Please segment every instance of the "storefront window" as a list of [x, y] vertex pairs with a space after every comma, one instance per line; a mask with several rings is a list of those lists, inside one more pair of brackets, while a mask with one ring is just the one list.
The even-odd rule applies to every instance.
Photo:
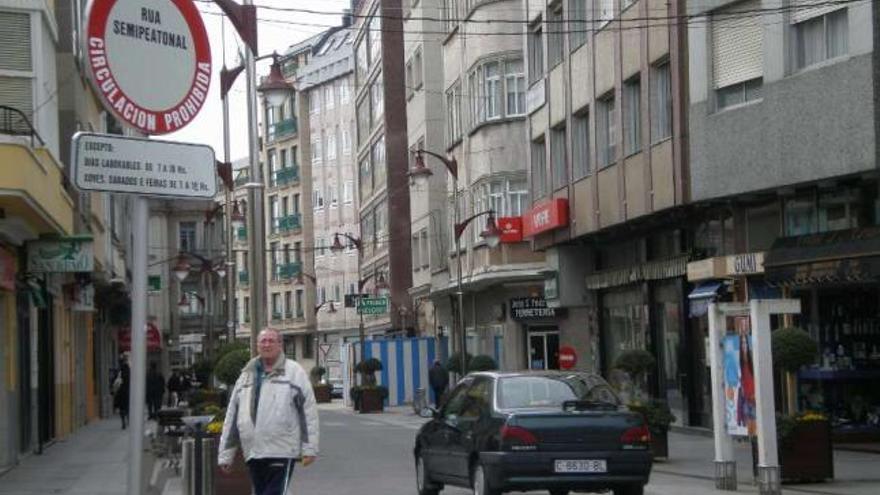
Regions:
[[694, 242], [697, 249], [701, 251], [708, 257], [727, 255], [735, 253], [734, 238], [734, 229], [732, 212], [726, 210], [715, 212], [700, 224], [696, 229]]
[[609, 292], [603, 296], [602, 321], [604, 348], [604, 368], [612, 384], [619, 390], [632, 390], [632, 386], [624, 373], [614, 369], [614, 364], [617, 358], [623, 351], [639, 349], [647, 349], [650, 341], [647, 327], [644, 320], [646, 311], [640, 291], [636, 289]]
[[771, 247], [774, 241], [780, 235], [780, 222], [778, 204], [777, 200], [766, 205], [753, 207], [746, 210], [747, 235], [747, 250], [750, 252], [767, 250]]

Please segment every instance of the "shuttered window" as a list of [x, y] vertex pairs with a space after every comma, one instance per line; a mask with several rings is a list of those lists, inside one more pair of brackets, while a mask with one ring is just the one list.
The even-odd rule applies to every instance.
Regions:
[[[32, 114], [33, 108], [32, 79], [20, 77], [8, 77], [0, 76], [0, 105], [3, 105], [18, 109], [25, 114], [29, 121], [33, 122]], [[13, 122], [12, 125], [16, 126], [15, 130], [25, 131], [29, 131], [24, 123]], [[23, 126], [19, 130], [18, 125]]]
[[8, 70], [27, 71], [32, 71], [30, 15], [26, 13], [0, 12], [0, 33], [0, 69]]
[[717, 10], [713, 14], [712, 27], [714, 88], [718, 89], [749, 80], [763, 77], [763, 25], [760, 13], [761, 3], [757, 0], [749, 0], [727, 8]]
[[843, 4], [839, 2], [830, 2], [827, 0], [791, 0], [791, 15], [790, 20], [792, 24], [800, 23], [806, 20], [820, 16], [840, 8]]

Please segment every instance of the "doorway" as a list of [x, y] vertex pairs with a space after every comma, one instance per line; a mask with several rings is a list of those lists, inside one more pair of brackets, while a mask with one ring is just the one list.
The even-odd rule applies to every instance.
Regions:
[[530, 329], [527, 333], [529, 358], [528, 365], [530, 370], [559, 370], [559, 332], [557, 328], [553, 327], [547, 328], [538, 328]]

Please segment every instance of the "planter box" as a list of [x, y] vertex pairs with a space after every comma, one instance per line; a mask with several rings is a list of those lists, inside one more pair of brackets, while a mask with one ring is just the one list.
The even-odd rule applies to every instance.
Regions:
[[651, 430], [651, 450], [654, 459], [660, 458], [665, 459], [669, 458], [668, 451], [668, 431], [657, 431]]
[[366, 389], [362, 391], [359, 407], [360, 414], [378, 412], [382, 412], [384, 408], [384, 402], [382, 398], [380, 390], [376, 389]]
[[315, 385], [313, 389], [315, 397], [317, 403], [331, 403], [331, 387], [328, 385]]
[[829, 421], [812, 421], [799, 423], [790, 438], [780, 442], [779, 447], [779, 455], [781, 470], [781, 477], [784, 482], [811, 482], [822, 481], [834, 478], [833, 465], [833, 447], [831, 437], [831, 429]]
[[236, 455], [232, 465], [232, 469], [230, 473], [226, 473], [215, 464], [214, 467], [214, 481], [213, 486], [215, 495], [250, 495], [252, 492], [252, 486], [249, 475], [250, 474], [239, 450]]

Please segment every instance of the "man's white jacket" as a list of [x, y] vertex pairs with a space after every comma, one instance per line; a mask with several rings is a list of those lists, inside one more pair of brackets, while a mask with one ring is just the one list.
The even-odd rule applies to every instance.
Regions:
[[259, 404], [255, 403], [255, 388], [258, 357], [251, 360], [243, 369], [231, 393], [220, 442], [218, 464], [232, 464], [236, 449], [240, 446], [246, 461], [257, 458], [298, 458], [302, 456], [317, 456], [319, 440], [319, 421], [313, 389], [306, 373], [298, 363], [285, 357], [282, 352], [268, 375], [262, 379], [259, 396]]

